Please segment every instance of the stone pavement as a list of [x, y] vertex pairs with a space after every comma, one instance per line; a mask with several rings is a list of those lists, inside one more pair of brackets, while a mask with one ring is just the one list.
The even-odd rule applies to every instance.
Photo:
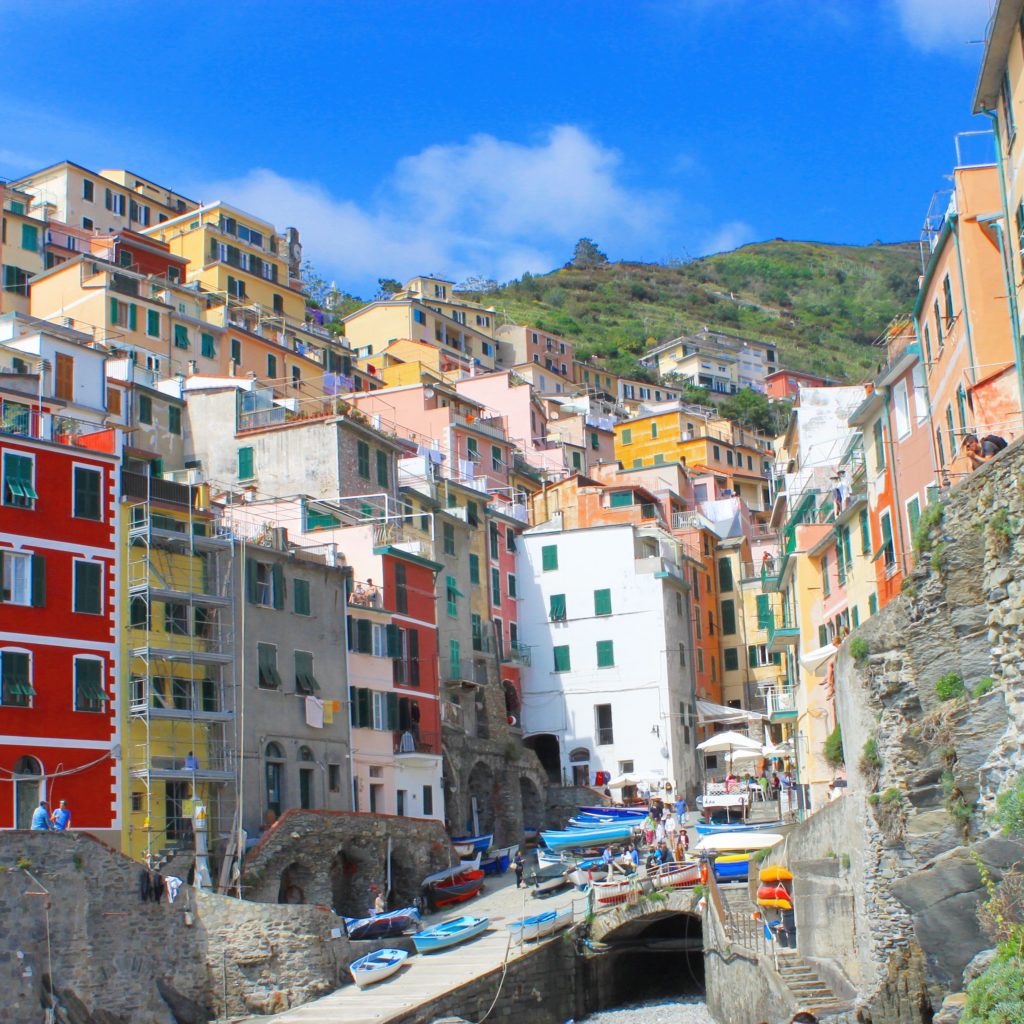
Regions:
[[412, 955], [399, 973], [362, 991], [350, 982], [329, 995], [272, 1017], [254, 1017], [249, 1020], [283, 1024], [380, 1024], [401, 1015], [501, 966], [507, 956], [510, 961], [536, 948], [539, 943], [528, 943], [521, 947], [510, 943], [506, 925], [520, 918], [574, 904], [576, 921], [582, 920], [588, 910], [586, 896], [574, 889], [566, 889], [547, 898], [532, 898], [532, 890], [516, 889], [512, 871], [503, 876], [489, 876], [482, 895], [464, 904], [425, 916], [424, 925], [428, 926], [465, 915], [488, 916], [492, 926], [476, 939], [445, 951], [428, 955]]

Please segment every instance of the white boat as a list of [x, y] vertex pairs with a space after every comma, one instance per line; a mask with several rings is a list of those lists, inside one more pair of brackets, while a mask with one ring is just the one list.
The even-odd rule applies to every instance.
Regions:
[[573, 910], [570, 905], [557, 911], [551, 911], [522, 919], [507, 925], [514, 941], [535, 941], [548, 936], [571, 924], [573, 920]]
[[608, 880], [610, 873], [609, 865], [603, 865], [591, 868], [577, 868], [569, 872], [569, 880], [578, 888], [583, 889], [594, 882]]
[[445, 880], [467, 871], [474, 871], [479, 869], [481, 854], [477, 853], [475, 857], [471, 859], [462, 860], [459, 865], [434, 874], [430, 875], [423, 879], [421, 885], [425, 887], [431, 884]]
[[408, 951], [388, 948], [384, 948], [371, 953], [357, 960], [351, 964], [349, 970], [357, 986], [361, 988], [384, 980], [397, 972], [409, 956]]
[[654, 889], [684, 888], [696, 885], [700, 880], [700, 863], [696, 861], [669, 862], [651, 870], [647, 877]]
[[537, 855], [538, 867], [545, 867], [557, 864], [563, 864], [567, 867], [571, 865], [571, 860], [563, 853], [552, 851], [540, 846], [537, 851]]
[[424, 954], [438, 951], [468, 940], [485, 931], [489, 924], [489, 918], [466, 916], [446, 922], [425, 930], [413, 936], [413, 941], [418, 953]]
[[639, 879], [634, 876], [628, 879], [614, 880], [592, 883], [591, 889], [596, 903], [604, 907], [612, 906], [626, 901], [631, 895], [642, 893], [642, 887]]
[[737, 852], [754, 851], [773, 847], [782, 842], [784, 838], [781, 834], [773, 833], [747, 832], [730, 832], [709, 835], [699, 840], [695, 847], [695, 852]]

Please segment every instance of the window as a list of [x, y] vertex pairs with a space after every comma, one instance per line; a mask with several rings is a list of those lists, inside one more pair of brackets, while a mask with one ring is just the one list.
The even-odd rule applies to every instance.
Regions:
[[29, 282], [30, 274], [21, 268], [10, 265], [3, 265], [3, 291], [10, 293], [19, 294], [27, 297], [29, 293]]
[[201, 332], [201, 355], [205, 358], [216, 359], [216, 350], [214, 337], [211, 333], [205, 332]]
[[542, 571], [553, 571], [558, 569], [558, 549], [556, 545], [548, 545], [542, 547], [541, 551], [542, 557]]
[[946, 465], [946, 460], [944, 447], [942, 438], [941, 427], [936, 427], [936, 432], [935, 430], [937, 452], [940, 466], [943, 467]]
[[314, 695], [320, 691], [320, 687], [313, 670], [313, 653], [304, 651], [294, 650], [295, 684], [296, 692], [305, 695]]
[[772, 614], [770, 600], [770, 596], [766, 594], [756, 595], [757, 625], [757, 629], [768, 629], [772, 621]]
[[873, 593], [874, 594], [869, 595], [869, 615], [875, 615], [878, 611], [878, 602], [877, 595]]
[[146, 334], [150, 337], [160, 337], [160, 315], [158, 311], [154, 310], [147, 310], [147, 317]]
[[5, 506], [29, 509], [33, 508], [38, 496], [34, 486], [34, 459], [6, 451], [3, 455], [3, 502]]
[[82, 199], [89, 202], [94, 202], [94, 182], [88, 179], [83, 179], [82, 186]]
[[656, 421], [652, 421], [651, 426], [651, 438], [655, 440], [658, 436], [658, 425]]
[[868, 513], [866, 509], [862, 509], [859, 513], [859, 525], [861, 540], [861, 550], [862, 554], [867, 555], [871, 554], [871, 540]]
[[28, 652], [5, 650], [0, 653], [0, 702], [3, 706], [26, 707], [31, 706], [31, 698], [35, 696], [35, 692], [31, 685], [30, 656]]
[[506, 547], [506, 551], [512, 553], [516, 552], [516, 535], [514, 530], [510, 527], [506, 527], [505, 533]]
[[422, 795], [423, 805], [422, 812], [425, 817], [433, 814], [433, 790], [431, 785], [424, 785], [422, 788]]
[[503, 451], [499, 446], [491, 445], [491, 461], [492, 471], [501, 472], [504, 468]]
[[456, 618], [458, 614], [457, 600], [460, 595], [457, 585], [455, 577], [451, 576], [446, 576], [446, 595], [447, 613], [449, 617]]
[[727, 557], [723, 557], [718, 559], [719, 575], [719, 588], [721, 592], [727, 592], [732, 591], [734, 586], [731, 560]]
[[631, 428], [626, 428], [622, 430], [621, 438], [621, 442], [623, 445], [627, 445], [631, 444], [632, 440], [632, 435]]
[[724, 635], [731, 635], [736, 633], [736, 624], [735, 605], [732, 599], [721, 601], [721, 630]]
[[936, 297], [933, 304], [933, 308], [934, 322], [936, 330], [936, 337], [940, 350], [940, 356], [944, 343], [944, 327], [941, 315], [939, 302]]
[[830, 574], [829, 559], [827, 553], [821, 557], [820, 569], [822, 580], [822, 593], [827, 598], [831, 593], [831, 579]]
[[499, 557], [499, 551], [500, 545], [498, 528], [496, 523], [492, 522], [489, 525], [489, 549], [491, 559], [497, 560]]
[[[930, 328], [926, 323], [923, 330], [924, 336], [926, 363], [930, 369], [932, 361], [932, 354]], [[1021, 221], [1024, 222], [1024, 214], [1020, 213], [1018, 215]], [[1022, 211], [1024, 211], [1024, 203], [1022, 203]]]
[[501, 602], [501, 589], [500, 582], [501, 576], [499, 568], [491, 568], [491, 602], [493, 606], [500, 606]]
[[[455, 530], [453, 525], [445, 522], [442, 526], [442, 539], [443, 553], [450, 555], [456, 554], [455, 541]], [[477, 573], [479, 570], [479, 565], [477, 561]]]
[[173, 334], [175, 348], [187, 350], [190, 346], [187, 326], [182, 324], [175, 324]]
[[570, 648], [567, 644], [553, 647], [554, 665], [554, 672], [567, 672], [571, 670]]
[[474, 553], [470, 553], [469, 558], [469, 576], [471, 585], [480, 585], [480, 567], [479, 556]]
[[25, 251], [38, 252], [39, 242], [38, 227], [34, 225], [22, 224], [21, 237], [21, 246]]
[[598, 640], [596, 644], [597, 668], [614, 667], [614, 648], [612, 640]]
[[277, 669], [277, 645], [260, 642], [257, 645], [258, 681], [259, 688], [280, 689], [283, 683]]
[[368, 443], [361, 440], [357, 442], [357, 471], [360, 476], [366, 479], [370, 479], [370, 449]]
[[389, 487], [389, 460], [386, 452], [379, 450], [376, 453], [376, 462], [377, 484], [385, 488]]
[[239, 480], [244, 480], [251, 479], [255, 476], [254, 469], [254, 451], [253, 447], [243, 447], [238, 449], [237, 456], [238, 476]]
[[82, 220], [82, 225], [83, 229], [90, 230], [94, 229], [94, 222], [91, 218], [83, 217]]
[[181, 421], [182, 417], [182, 411], [180, 407], [176, 406], [168, 406], [168, 429], [171, 434], [180, 435], [182, 431]]
[[240, 364], [241, 360], [241, 343], [239, 339], [232, 338], [230, 342], [231, 350], [231, 359], [235, 364]]
[[309, 581], [301, 579], [294, 579], [292, 583], [293, 599], [293, 610], [295, 614], [306, 616], [311, 615], [310, 585]]
[[168, 634], [185, 636], [189, 635], [188, 620], [188, 606], [182, 603], [168, 602], [164, 604], [165, 616], [164, 620], [165, 630]]
[[921, 513], [920, 504], [920, 500], [916, 495], [907, 501], [907, 516], [910, 536], [913, 537], [916, 532]]
[[880, 474], [886, 469], [886, 458], [883, 429], [881, 419], [876, 419], [872, 426], [874, 458], [876, 473]]
[[403, 614], [408, 612], [407, 568], [403, 562], [397, 562], [394, 567], [395, 583], [395, 602], [396, 606], [395, 610]]
[[945, 318], [948, 325], [954, 318], [954, 310], [953, 297], [950, 276], [946, 274], [943, 281], [943, 291]]
[[721, 461], [721, 457], [720, 450], [719, 446], [715, 445], [712, 449], [713, 453], [713, 457], [714, 461]]
[[98, 713], [104, 711], [104, 705], [108, 698], [102, 681], [103, 662], [97, 658], [78, 657], [74, 658], [74, 711]]
[[590, 445], [592, 450], [599, 450], [600, 446], [600, 441], [599, 436], [597, 432], [590, 432]]
[[138, 417], [140, 423], [152, 426], [153, 420], [152, 400], [150, 396], [139, 394]]
[[884, 556], [884, 563], [887, 568], [895, 565], [895, 555], [890, 512], [887, 510], [880, 515], [880, 524], [882, 535], [882, 543], [880, 548], [875, 557], [876, 558], [880, 555]]
[[598, 589], [593, 592], [594, 602], [594, 614], [598, 616], [612, 615], [611, 589]]
[[101, 498], [102, 472], [82, 467], [74, 467], [73, 474], [73, 517], [98, 521], [102, 520]]
[[896, 434], [899, 439], [907, 437], [910, 432], [910, 417], [908, 388], [906, 380], [899, 380], [892, 390]]
[[283, 567], [278, 563], [271, 564], [246, 558], [246, 583], [247, 599], [249, 603], [279, 610], [284, 608], [284, 586]]
[[722, 653], [723, 667], [723, 671], [735, 671], [739, 669], [739, 657], [737, 648], [725, 648]]
[[507, 582], [507, 590], [509, 598], [513, 600], [517, 598], [517, 580], [514, 573], [509, 573], [506, 578]]
[[341, 766], [338, 764], [328, 764], [328, 788], [330, 792], [340, 792], [341, 786]]
[[74, 581], [73, 610], [79, 613], [100, 615], [103, 610], [102, 588], [103, 570], [102, 563], [77, 560], [74, 563]]
[[1007, 143], [1008, 148], [1012, 147], [1015, 139], [1015, 121], [1013, 109], [1013, 97], [1008, 69], [1004, 69], [1003, 80], [1001, 90], [1001, 102], [1003, 111]]
[[631, 490], [612, 492], [609, 498], [609, 507], [614, 508], [631, 507], [633, 503], [633, 493]]
[[612, 717], [612, 706], [608, 704], [595, 705], [595, 737], [596, 745], [609, 745], [614, 743]]
[[466, 501], [466, 520], [470, 525], [475, 526], [479, 525], [478, 504], [474, 501]]
[[566, 599], [564, 594], [552, 594], [549, 598], [549, 617], [550, 621], [565, 621], [567, 617], [566, 604]]

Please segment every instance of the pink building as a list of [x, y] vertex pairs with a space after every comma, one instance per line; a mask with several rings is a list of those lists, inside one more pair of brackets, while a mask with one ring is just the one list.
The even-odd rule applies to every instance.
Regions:
[[498, 328], [497, 335], [499, 341], [498, 364], [507, 367], [525, 363], [537, 364], [568, 380], [573, 378], [574, 344], [558, 336], [539, 329], [516, 325], [506, 325]]

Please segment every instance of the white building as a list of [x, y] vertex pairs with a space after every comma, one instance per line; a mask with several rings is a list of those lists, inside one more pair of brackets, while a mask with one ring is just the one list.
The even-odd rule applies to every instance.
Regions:
[[557, 517], [521, 535], [517, 557], [520, 640], [531, 648], [532, 666], [524, 672], [522, 718], [525, 742], [535, 750], [554, 780], [593, 786], [600, 771], [614, 777], [627, 772], [655, 782], [670, 782], [692, 796], [697, 782], [694, 688], [687, 584], [679, 560], [678, 542], [660, 528], [612, 524], [564, 531]]

